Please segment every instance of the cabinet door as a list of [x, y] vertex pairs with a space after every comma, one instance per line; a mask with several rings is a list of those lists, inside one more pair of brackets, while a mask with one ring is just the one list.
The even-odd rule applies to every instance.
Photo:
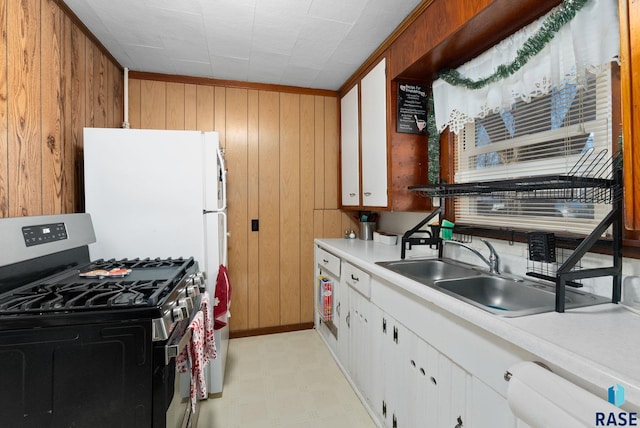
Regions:
[[351, 321], [349, 298], [349, 288], [346, 282], [342, 279], [338, 292], [338, 303], [336, 309], [336, 315], [338, 328], [337, 349], [336, 356], [345, 369], [348, 370], [349, 358], [350, 330], [349, 325]]
[[351, 361], [350, 363], [352, 378], [357, 387], [367, 402], [372, 405], [372, 378], [375, 374], [373, 370], [372, 337], [372, 327], [374, 323], [371, 317], [370, 307], [372, 306], [368, 299], [366, 298], [353, 288], [349, 287], [349, 301], [351, 316], [351, 321], [350, 340], [351, 344], [350, 353]]
[[384, 372], [385, 355], [384, 350], [388, 344], [388, 338], [383, 328], [383, 312], [375, 305], [371, 303], [370, 310], [370, 318], [372, 338], [370, 355], [371, 357], [371, 369], [373, 373], [370, 384], [370, 394], [371, 406], [378, 421], [383, 422], [382, 409], [382, 405], [386, 380]]
[[360, 206], [360, 183], [359, 185], [360, 174], [359, 163], [360, 159], [359, 152], [359, 119], [358, 96], [358, 85], [355, 85], [341, 100], [341, 194], [343, 206]]
[[471, 376], [464, 370], [442, 354], [438, 354], [438, 361], [437, 383], [438, 405], [438, 422], [437, 426], [445, 427], [468, 426], [472, 425], [469, 419], [470, 412], [468, 410], [468, 406], [471, 402], [469, 397], [471, 394]]
[[508, 404], [507, 399], [476, 377], [472, 377], [472, 414], [474, 425], [479, 427], [486, 426], [498, 426], [508, 428], [524, 428], [529, 426], [521, 421], [517, 421]]
[[411, 355], [415, 349], [415, 342], [416, 336], [387, 314], [381, 312], [381, 320], [380, 325], [384, 326], [379, 332], [381, 348], [382, 365], [375, 368], [382, 374], [383, 382], [382, 388], [374, 390], [377, 397], [377, 407], [374, 402], [374, 408], [379, 413], [380, 419], [385, 427], [392, 428], [409, 428], [417, 426], [412, 414], [413, 410], [412, 406], [417, 388], [410, 365]]
[[388, 184], [387, 173], [387, 141], [386, 62], [384, 58], [361, 80], [361, 107], [362, 139], [362, 178], [363, 206], [376, 207], [384, 207], [388, 206], [387, 189]]

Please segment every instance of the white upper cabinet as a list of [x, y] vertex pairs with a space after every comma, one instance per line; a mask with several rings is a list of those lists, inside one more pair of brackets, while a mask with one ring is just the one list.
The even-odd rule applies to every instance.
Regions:
[[386, 62], [383, 58], [372, 70], [341, 99], [341, 179], [342, 207], [388, 207], [387, 137]]
[[384, 207], [388, 206], [387, 191], [387, 135], [386, 62], [384, 58], [361, 80], [361, 110], [362, 180], [363, 206], [376, 207]]
[[358, 94], [358, 85], [355, 85], [341, 100], [341, 168], [342, 186], [341, 193], [343, 206], [360, 206], [360, 190], [359, 181], [360, 177], [359, 162], [359, 117]]

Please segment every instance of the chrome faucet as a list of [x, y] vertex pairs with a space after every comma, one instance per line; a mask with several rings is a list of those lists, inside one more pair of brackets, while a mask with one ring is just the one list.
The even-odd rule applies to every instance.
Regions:
[[483, 239], [480, 240], [489, 248], [490, 254], [489, 259], [485, 258], [479, 251], [474, 248], [462, 243], [455, 241], [448, 240], [444, 240], [441, 242], [448, 244], [454, 244], [459, 246], [465, 248], [473, 253], [481, 259], [488, 266], [491, 273], [499, 274], [499, 257], [497, 253], [491, 243]]

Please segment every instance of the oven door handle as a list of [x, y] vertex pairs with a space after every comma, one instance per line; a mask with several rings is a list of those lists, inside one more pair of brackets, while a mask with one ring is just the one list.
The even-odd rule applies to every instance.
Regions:
[[187, 328], [183, 336], [175, 343], [167, 344], [165, 347], [165, 363], [168, 365], [172, 358], [176, 358], [178, 356], [191, 340], [192, 336], [192, 330], [189, 328]]

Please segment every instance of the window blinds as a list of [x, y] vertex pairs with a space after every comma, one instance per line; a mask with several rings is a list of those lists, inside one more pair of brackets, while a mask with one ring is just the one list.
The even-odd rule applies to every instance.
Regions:
[[[585, 85], [569, 84], [534, 98], [530, 102], [518, 101], [508, 110], [498, 113], [492, 113], [465, 125], [456, 138], [456, 166], [455, 183], [461, 183], [516, 178], [541, 175], [567, 175], [570, 171], [578, 175], [611, 177], [610, 162], [612, 146], [611, 103], [611, 73], [607, 70], [596, 74], [588, 73]], [[546, 199], [527, 200], [507, 199], [488, 195], [483, 197], [455, 199], [456, 222], [495, 226], [518, 225], [528, 228], [585, 233], [589, 233], [610, 209], [607, 205], [596, 204], [591, 201]], [[576, 169], [576, 163], [582, 166]]]

